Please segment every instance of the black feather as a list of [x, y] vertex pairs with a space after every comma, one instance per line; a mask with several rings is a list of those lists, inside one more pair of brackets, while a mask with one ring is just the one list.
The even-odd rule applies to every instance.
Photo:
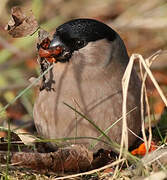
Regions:
[[82, 40], [86, 42], [87, 43], [93, 41], [99, 40], [104, 38], [110, 40], [108, 41], [113, 41], [116, 37], [117, 33], [111, 28], [105, 24], [96, 20], [92, 19], [76, 19], [69, 21], [59, 26], [56, 30], [54, 37], [59, 36], [62, 40], [63, 41], [69, 44], [70, 43], [75, 40]]

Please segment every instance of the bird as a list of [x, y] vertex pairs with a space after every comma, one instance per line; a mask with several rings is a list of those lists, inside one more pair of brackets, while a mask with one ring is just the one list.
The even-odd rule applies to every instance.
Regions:
[[[121, 143], [122, 127], [122, 86], [122, 78], [129, 61], [129, 57], [124, 42], [116, 31], [106, 24], [95, 19], [81, 18], [77, 19], [73, 19], [57, 27], [49, 45], [49, 49], [53, 50], [58, 48], [63, 50], [56, 57], [56, 62], [51, 70], [51, 74], [48, 77], [51, 83], [52, 88], [45, 88], [39, 92], [34, 103], [33, 114], [36, 128], [39, 135], [45, 138], [53, 139], [73, 137], [71, 143], [80, 143], [88, 147], [92, 146], [92, 151], [96, 152], [100, 149], [111, 149], [111, 147], [102, 141], [95, 141], [86, 137], [98, 138], [101, 134], [98, 130], [83, 117], [78, 112], [82, 114], [88, 119], [94, 122], [100, 129], [104, 131], [111, 140], [119, 144]], [[131, 147], [135, 142], [141, 130], [140, 102], [141, 92], [140, 94], [141, 82], [137, 74], [136, 70], [133, 68], [131, 75], [128, 92], [127, 105], [127, 113], [133, 109], [127, 116], [128, 134], [128, 146]], [[106, 142], [105, 136], [101, 138]], [[72, 110], [69, 106], [76, 110], [77, 111]], [[105, 131], [110, 127], [109, 131]]]

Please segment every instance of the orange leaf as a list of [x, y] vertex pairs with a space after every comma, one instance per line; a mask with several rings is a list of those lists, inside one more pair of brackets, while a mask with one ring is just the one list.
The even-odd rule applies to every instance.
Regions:
[[[132, 155], [140, 155], [144, 156], [146, 153], [146, 147], [144, 143], [143, 142], [140, 146], [132, 151], [131, 150]], [[152, 140], [151, 145], [149, 151], [150, 152], [155, 150], [156, 148], [155, 144]]]
[[112, 168], [108, 168], [104, 170], [103, 173], [113, 173], [114, 171], [114, 169]]

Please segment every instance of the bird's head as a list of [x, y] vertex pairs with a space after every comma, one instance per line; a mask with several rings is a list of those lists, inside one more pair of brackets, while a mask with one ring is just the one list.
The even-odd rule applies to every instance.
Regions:
[[106, 63], [106, 65], [111, 57], [118, 56], [119, 54], [120, 58], [124, 53], [126, 57], [127, 56], [126, 49], [123, 42], [117, 33], [111, 28], [107, 25], [103, 23], [93, 19], [74, 19], [63, 24], [58, 27], [57, 28], [55, 33], [54, 34], [49, 47], [51, 49], [61, 48], [62, 50], [61, 52], [56, 58], [57, 61], [64, 62], [70, 61], [73, 57], [80, 56], [82, 60], [82, 62], [85, 58], [85, 62], [88, 61], [91, 63], [96, 63], [94, 62], [98, 59], [103, 59]]

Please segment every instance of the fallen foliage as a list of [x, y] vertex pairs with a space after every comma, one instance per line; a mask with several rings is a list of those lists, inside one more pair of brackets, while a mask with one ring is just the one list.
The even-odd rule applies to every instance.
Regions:
[[28, 16], [24, 14], [24, 13], [20, 7], [19, 7], [16, 6], [11, 9], [11, 15], [12, 17], [5, 28], [11, 36], [15, 38], [24, 37], [28, 35], [30, 35], [34, 33], [39, 27], [38, 23], [35, 18], [35, 17], [32, 12], [33, 11], [28, 12], [30, 13]]

